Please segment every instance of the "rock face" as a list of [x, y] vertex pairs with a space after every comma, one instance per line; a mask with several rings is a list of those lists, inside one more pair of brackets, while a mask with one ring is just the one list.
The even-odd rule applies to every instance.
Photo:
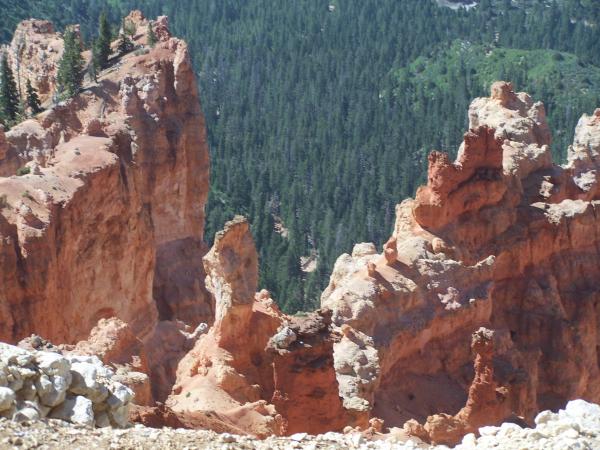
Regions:
[[98, 357], [66, 356], [57, 353], [37, 351], [32, 352], [0, 342], [0, 417], [9, 418], [18, 421], [46, 418], [55, 418], [82, 425], [123, 427], [127, 425], [130, 403], [133, 398], [133, 392], [128, 388], [114, 379], [114, 372], [102, 364]]
[[8, 55], [16, 81], [21, 92], [25, 94], [27, 79], [31, 82], [32, 86], [37, 89], [40, 98], [43, 102], [51, 97], [55, 88], [58, 63], [62, 55], [63, 49], [62, 35], [56, 32], [52, 23], [45, 20], [30, 19], [21, 22], [17, 27], [13, 36], [13, 40], [8, 48]]
[[[0, 340], [14, 342], [34, 332], [55, 343], [72, 344], [87, 338], [86, 349], [100, 354], [106, 363], [115, 363], [119, 375], [129, 379], [143, 404], [166, 398], [174, 381], [175, 367], [179, 359], [194, 344], [185, 336], [202, 323], [213, 322], [213, 305], [204, 287], [201, 260], [207, 249], [203, 241], [204, 207], [208, 194], [209, 164], [204, 122], [199, 103], [197, 89], [186, 43], [169, 35], [166, 18], [159, 18], [153, 26], [162, 27], [158, 43], [152, 48], [144, 46], [149, 22], [137, 11], [126, 19], [137, 28], [134, 37], [135, 51], [124, 56], [112, 55], [110, 66], [99, 74], [97, 84], [86, 79], [79, 95], [13, 127], [0, 135], [0, 260], [3, 268], [0, 278]], [[48, 56], [60, 53], [55, 42], [59, 37], [48, 22], [30, 20], [19, 25], [12, 48], [13, 56], [23, 39], [27, 45], [18, 52], [21, 67], [44, 77], [37, 81], [52, 90], [55, 60]], [[151, 391], [140, 370], [158, 381]], [[17, 167], [29, 167], [29, 174], [15, 177]], [[169, 344], [176, 342], [177, 352], [169, 352]], [[108, 328], [104, 319], [116, 320]], [[148, 355], [144, 347], [152, 347], [152, 354]]]
[[216, 314], [214, 326], [204, 335], [200, 337], [192, 350], [182, 359], [177, 371], [177, 382], [166, 404], [182, 417], [208, 412], [215, 413], [223, 420], [237, 426], [241, 431], [259, 436], [274, 434], [289, 434], [301, 431], [317, 433], [333, 429], [341, 430], [348, 420], [339, 396], [333, 363], [333, 345], [336, 339], [330, 328], [330, 312], [322, 311], [299, 317], [290, 317], [281, 313], [267, 291], [256, 293], [258, 278], [257, 254], [247, 221], [239, 216], [226, 224], [224, 230], [216, 234], [214, 246], [204, 258], [207, 288], [215, 298]]
[[[6, 135], [5, 158], [0, 161], [0, 191], [6, 199], [0, 214], [0, 258], [5, 268], [0, 276], [0, 309], [3, 319], [0, 323], [0, 339], [14, 342], [33, 331], [55, 342], [73, 343], [86, 337], [100, 319], [116, 317], [128, 324], [135, 336], [143, 339], [152, 333], [158, 320], [182, 319], [193, 327], [212, 319], [212, 307], [203, 288], [201, 270], [193, 265], [205, 251], [203, 240], [204, 207], [208, 190], [208, 154], [203, 119], [198, 100], [196, 85], [185, 42], [166, 36], [153, 49], [143, 48], [140, 40], [135, 42], [139, 50], [120, 59], [99, 75], [98, 84], [86, 84], [78, 96], [14, 127]], [[37, 21], [28, 21], [19, 26], [18, 33], [26, 33], [28, 49], [23, 55], [22, 65], [39, 69], [35, 56], [50, 44], [51, 25]], [[14, 175], [14, 167], [25, 165], [31, 168], [30, 174], [19, 177]], [[139, 34], [144, 36], [148, 22], [140, 16], [135, 24]]]
[[142, 341], [135, 336], [127, 324], [115, 318], [101, 319], [92, 330], [88, 339], [78, 342], [71, 352], [78, 355], [98, 356], [103, 363], [112, 367], [116, 372], [114, 379], [131, 388], [135, 394], [135, 401], [137, 405], [149, 405], [153, 403], [153, 397], [150, 384], [147, 351]]
[[472, 335], [472, 350], [476, 354], [475, 365], [475, 377], [469, 389], [469, 395], [466, 405], [454, 417], [447, 414], [438, 414], [428, 417], [426, 423], [422, 426], [412, 419], [404, 424], [405, 430], [411, 435], [417, 436], [425, 441], [440, 444], [452, 445], [460, 441], [465, 434], [477, 432], [480, 427], [489, 423], [499, 423], [511, 416], [511, 410], [507, 398], [507, 388], [498, 386], [494, 377], [494, 332], [482, 327]]
[[[430, 156], [428, 184], [417, 191], [417, 196], [398, 205], [394, 234], [381, 255], [355, 248], [355, 254], [340, 256], [321, 304], [333, 311], [333, 323], [360, 337], [361, 352], [352, 353], [338, 346], [333, 357], [347, 362], [335, 365], [345, 405], [356, 404], [395, 427], [412, 418], [425, 423], [425, 438], [438, 442], [456, 443], [463, 434], [482, 425], [496, 423], [512, 415], [530, 423], [539, 410], [562, 407], [571, 398], [599, 401], [597, 345], [600, 291], [598, 239], [600, 233], [597, 159], [600, 130], [599, 111], [579, 121], [574, 144], [569, 150], [569, 162], [564, 168], [553, 164], [549, 150], [550, 136], [542, 103], [534, 103], [526, 93], [514, 93], [511, 83], [499, 82], [493, 85], [491, 97], [474, 100], [469, 111], [470, 127], [455, 163], [437, 151]], [[473, 331], [486, 327], [493, 338], [475, 346], [475, 378], [469, 345]], [[407, 427], [423, 437], [423, 427], [412, 423]], [[390, 258], [392, 242], [396, 242], [397, 262]], [[368, 375], [356, 369], [370, 367]]]

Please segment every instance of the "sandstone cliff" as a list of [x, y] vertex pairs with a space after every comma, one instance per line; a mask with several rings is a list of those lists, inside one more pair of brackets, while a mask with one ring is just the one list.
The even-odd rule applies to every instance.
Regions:
[[[167, 353], [169, 342], [177, 341], [178, 352], [186, 352], [185, 332], [193, 330], [201, 322], [212, 322], [212, 306], [204, 288], [201, 259], [206, 250], [203, 241], [204, 207], [208, 192], [209, 160], [203, 116], [200, 107], [195, 79], [185, 42], [169, 36], [166, 17], [153, 22], [160, 40], [153, 49], [144, 45], [148, 21], [137, 11], [127, 19], [136, 26], [135, 51], [124, 56], [112, 55], [108, 68], [99, 74], [97, 83], [87, 79], [80, 93], [72, 99], [58, 104], [2, 134], [0, 153], [0, 260], [3, 268], [0, 278], [0, 340], [14, 342], [34, 332], [54, 342], [73, 344], [85, 338], [100, 320], [115, 317], [126, 324], [132, 336], [153, 347], [148, 364], [160, 379], [173, 377], [176, 361], [164, 362], [177, 356]], [[27, 42], [20, 54], [21, 69], [41, 74], [54, 73], [53, 59], [39, 55], [58, 54], [57, 36], [48, 22], [27, 21], [20, 25], [15, 38]], [[28, 166], [30, 174], [15, 176], [16, 167]], [[48, 89], [52, 90], [52, 75], [48, 75]]]
[[[378, 351], [356, 353], [336, 352], [336, 359], [350, 359], [343, 367], [354, 367], [338, 374], [346, 405], [358, 396], [373, 414], [386, 420], [386, 425], [399, 425], [411, 418], [422, 420], [435, 413], [455, 414], [464, 406], [473, 374], [469, 343], [472, 332], [483, 326], [494, 330], [495, 344], [493, 363], [497, 385], [505, 387], [505, 412], [530, 422], [538, 410], [563, 406], [567, 400], [579, 397], [598, 401], [598, 300], [600, 292], [598, 238], [600, 231], [596, 162], [600, 129], [600, 112], [581, 118], [567, 167], [553, 165], [549, 149], [550, 137], [542, 103], [536, 103], [525, 93], [514, 94], [511, 84], [500, 82], [493, 85], [491, 97], [474, 100], [469, 111], [470, 127], [455, 163], [438, 151], [430, 154], [428, 184], [417, 191], [416, 198], [398, 204], [395, 231], [382, 257], [369, 246], [357, 246], [353, 255], [339, 258], [329, 286], [322, 296], [322, 306], [332, 309], [334, 324], [348, 326], [367, 337], [364, 348]], [[378, 376], [364, 376], [359, 369], [369, 364], [377, 367]], [[472, 387], [467, 406], [485, 402]], [[496, 405], [487, 411], [487, 421], [498, 422]]]

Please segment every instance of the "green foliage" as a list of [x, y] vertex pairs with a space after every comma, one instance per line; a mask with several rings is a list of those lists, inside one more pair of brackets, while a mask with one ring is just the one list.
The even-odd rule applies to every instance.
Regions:
[[124, 19], [123, 18], [122, 25], [122, 32], [126, 35], [131, 37], [135, 34], [136, 30], [136, 25], [132, 22], [128, 20]]
[[134, 49], [134, 47], [133, 43], [127, 34], [123, 33], [121, 33], [119, 37], [118, 48], [117, 48], [119, 55], [124, 55], [130, 52]]
[[583, 112], [592, 112], [600, 103], [600, 67], [584, 64], [576, 55], [548, 50], [523, 50], [471, 44], [465, 41], [458, 40], [448, 44], [443, 44], [429, 56], [420, 58], [394, 73], [397, 83], [392, 95], [399, 101], [417, 106], [420, 115], [446, 117], [444, 126], [430, 130], [432, 139], [438, 142], [440, 149], [455, 155], [456, 145], [467, 126], [466, 110], [472, 98], [489, 94], [489, 88], [494, 81], [501, 79], [513, 81], [515, 89], [527, 91], [536, 100], [543, 100], [548, 114], [548, 120], [555, 139], [552, 149], [556, 161], [565, 161], [568, 146], [572, 141], [576, 122]]
[[17, 119], [19, 111], [19, 99], [17, 87], [14, 78], [13, 73], [8, 62], [8, 59], [6, 55], [2, 55], [0, 63], [0, 120], [6, 125], [11, 126]]
[[26, 166], [24, 166], [17, 169], [16, 174], [17, 176], [21, 176], [29, 174], [31, 170], [30, 167]]
[[112, 35], [106, 12], [102, 12], [99, 19], [98, 37], [96, 41], [95, 50], [95, 56], [94, 60], [97, 69], [102, 69], [107, 67], [110, 54], [111, 54], [111, 50], [110, 46], [112, 38]]
[[148, 26], [147, 37], [147, 45], [151, 47], [154, 47], [158, 41], [158, 39], [153, 29], [153, 23], [151, 20]]
[[33, 116], [39, 113], [43, 110], [41, 105], [37, 91], [31, 84], [29, 78], [26, 83], [27, 106], [28, 106], [30, 111]]
[[63, 40], [64, 47], [63, 54], [59, 63], [57, 73], [57, 89], [60, 95], [69, 98], [75, 95], [81, 87], [83, 80], [83, 66], [84, 62], [81, 53], [81, 44], [75, 32], [72, 28], [67, 28], [64, 33]]
[[100, 60], [98, 44], [96, 40], [92, 40], [91, 45], [91, 59], [87, 67], [87, 70], [90, 81], [97, 82], [98, 73], [101, 69], [101, 64]]

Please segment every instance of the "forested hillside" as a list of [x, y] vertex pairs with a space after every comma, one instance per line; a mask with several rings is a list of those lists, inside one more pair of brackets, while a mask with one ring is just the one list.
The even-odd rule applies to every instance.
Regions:
[[207, 214], [207, 240], [236, 212], [249, 215], [261, 257], [261, 285], [269, 288], [286, 311], [314, 308], [336, 258], [357, 242], [372, 241], [381, 244], [389, 235], [393, 225], [395, 203], [412, 194], [426, 172], [426, 154], [433, 148], [454, 152], [467, 125], [466, 112], [470, 98], [484, 94], [493, 79], [514, 80], [517, 89], [527, 91], [546, 102], [555, 137], [554, 154], [563, 158], [578, 117], [600, 105], [600, 2], [590, 0], [536, 1], [484, 0], [468, 11], [441, 7], [433, 0], [245, 0], [72, 0], [68, 2], [28, 0], [20, 3], [0, 1], [5, 15], [0, 34], [4, 42], [18, 20], [32, 15], [51, 18], [61, 24], [81, 22], [86, 40], [94, 34], [99, 14], [105, 7], [115, 23], [132, 8], [141, 8], [147, 16], [169, 14], [173, 32], [189, 41], [197, 71], [209, 134], [212, 160], [211, 192]]

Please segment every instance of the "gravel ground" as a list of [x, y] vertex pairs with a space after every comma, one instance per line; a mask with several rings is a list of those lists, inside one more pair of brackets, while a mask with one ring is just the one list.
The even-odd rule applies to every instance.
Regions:
[[121, 449], [130, 450], [165, 449], [217, 449], [221, 450], [236, 449], [338, 449], [342, 448], [355, 449], [415, 449], [420, 447], [413, 445], [406, 446], [386, 440], [368, 442], [359, 434], [347, 435], [332, 433], [316, 436], [309, 436], [303, 433], [284, 438], [274, 437], [263, 440], [259, 440], [244, 436], [238, 436], [225, 433], [219, 434], [210, 431], [162, 428], [158, 429], [149, 428], [139, 425], [126, 429], [98, 428], [94, 429], [51, 419], [42, 421], [18, 423], [0, 418], [0, 449], [80, 449], [84, 450], [95, 449]]
[[[348, 449], [449, 450], [444, 446], [431, 446], [410, 441], [401, 443], [398, 438], [387, 434], [385, 439], [368, 441], [358, 433], [346, 435], [335, 433], [313, 436], [300, 433], [287, 437], [273, 437], [263, 440], [224, 433], [220, 434], [210, 431], [165, 428], [155, 429], [139, 425], [124, 429], [102, 428], [90, 428], [53, 419], [20, 423], [0, 418], [0, 449], [80, 449], [84, 450], [95, 449], [144, 449], [217, 449], [221, 450], [246, 449], [276, 450], [281, 449]], [[536, 428], [522, 428], [515, 424], [507, 423], [499, 427], [484, 427], [479, 430], [481, 435], [478, 439], [471, 433], [454, 450], [600, 450], [600, 406], [588, 403], [582, 400], [569, 402], [565, 409], [555, 413], [545, 411], [536, 416]]]

